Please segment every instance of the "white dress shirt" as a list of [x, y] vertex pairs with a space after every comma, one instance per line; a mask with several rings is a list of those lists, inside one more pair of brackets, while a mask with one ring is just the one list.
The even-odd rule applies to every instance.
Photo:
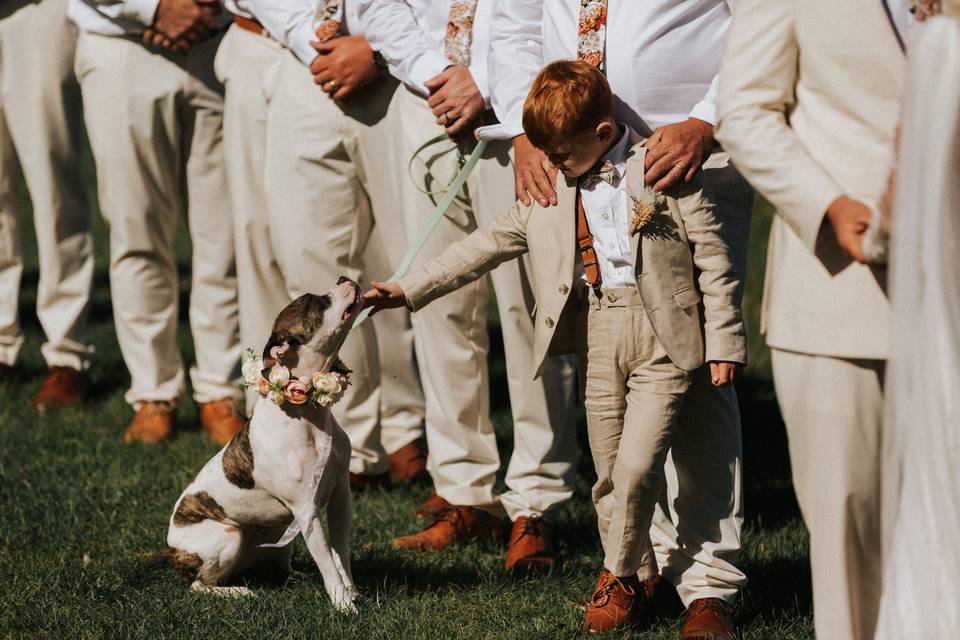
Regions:
[[[718, 72], [734, 0], [608, 0], [607, 11], [605, 71], [616, 97], [616, 118], [647, 137], [657, 128], [693, 117], [715, 124], [715, 97]], [[522, 107], [534, 77], [550, 61], [577, 57], [580, 0], [498, 0], [490, 26], [491, 44], [489, 67], [492, 105], [502, 125], [480, 129], [481, 138], [509, 138], [522, 133]]]
[[242, 16], [249, 19], [256, 19], [253, 13], [253, 9], [249, 0], [223, 0], [224, 7], [232, 14]]
[[[67, 15], [82, 31], [111, 36], [136, 35], [142, 34], [145, 29], [153, 24], [156, 12], [159, 5], [159, 0], [68, 0]], [[227, 12], [218, 18], [219, 25], [224, 28], [232, 18]]]
[[[625, 125], [620, 125], [622, 132], [620, 139], [599, 162], [610, 160], [616, 169], [618, 177], [613, 186], [602, 180], [596, 180], [581, 187], [580, 192], [586, 218], [592, 237], [602, 280], [601, 289], [629, 287], [637, 285], [631, 250], [631, 241], [629, 233], [629, 212], [627, 186], [625, 176], [627, 156], [630, 148], [630, 131]], [[582, 263], [578, 252], [577, 257], [577, 273], [585, 280]]]
[[[449, 20], [450, 0], [355, 0], [363, 25], [363, 31], [372, 47], [385, 58], [393, 75], [413, 90], [423, 95], [429, 95], [425, 83], [451, 65], [445, 53], [445, 37]], [[469, 69], [485, 101], [489, 105], [489, 87], [487, 69], [487, 55], [490, 45], [490, 18], [495, 0], [479, 0], [474, 17]]]
[[[324, 0], [245, 0], [246, 7], [264, 27], [271, 36], [294, 53], [304, 65], [309, 66], [317, 56], [317, 51], [309, 44], [316, 39], [317, 15]], [[348, 34], [361, 32], [358, 28], [359, 20], [356, 8], [356, 3], [344, 0], [344, 15], [341, 33]]]

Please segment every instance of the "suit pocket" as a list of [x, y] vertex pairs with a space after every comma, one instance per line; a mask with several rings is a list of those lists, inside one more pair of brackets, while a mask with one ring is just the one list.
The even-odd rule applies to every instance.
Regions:
[[684, 309], [699, 304], [701, 300], [701, 294], [693, 287], [686, 287], [673, 293], [673, 296], [680, 308]]

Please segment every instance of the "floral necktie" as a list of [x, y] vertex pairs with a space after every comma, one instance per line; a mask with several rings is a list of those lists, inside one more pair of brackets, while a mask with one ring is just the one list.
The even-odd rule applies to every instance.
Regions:
[[342, 13], [343, 9], [341, 0], [318, 0], [316, 4], [315, 21], [315, 33], [318, 39], [323, 42], [330, 40], [339, 35], [342, 23]]
[[607, 15], [607, 0], [580, 0], [580, 11], [578, 29], [578, 38], [577, 57], [603, 70], [604, 58]]
[[474, 18], [478, 0], [451, 0], [449, 12], [449, 18], [445, 40], [445, 53], [447, 57], [454, 65], [466, 67], [470, 65], [470, 52], [472, 41], [472, 33]]
[[606, 160], [601, 164], [599, 164], [587, 172], [581, 179], [581, 186], [588, 189], [600, 182], [605, 182], [612, 186], [616, 186], [621, 177], [619, 172], [611, 160]]

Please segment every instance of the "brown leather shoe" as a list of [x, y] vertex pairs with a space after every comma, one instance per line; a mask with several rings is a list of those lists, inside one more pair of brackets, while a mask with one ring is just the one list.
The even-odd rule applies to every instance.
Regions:
[[352, 491], [356, 493], [379, 489], [385, 490], [391, 488], [392, 485], [389, 473], [370, 475], [355, 474], [351, 472], [349, 474], [349, 483]]
[[509, 539], [505, 562], [506, 571], [520, 570], [549, 569], [554, 565], [555, 561], [551, 548], [549, 525], [541, 516], [526, 517], [520, 516], [513, 524]]
[[387, 457], [391, 475], [394, 481], [402, 484], [429, 481], [430, 477], [426, 469], [427, 457], [427, 447], [425, 439], [419, 439], [406, 445]]
[[642, 581], [646, 599], [646, 612], [649, 620], [676, 619], [685, 610], [673, 584], [659, 574]]
[[617, 577], [603, 568], [594, 592], [590, 597], [589, 606], [581, 630], [591, 634], [631, 628], [638, 626], [645, 620], [645, 597], [642, 584], [636, 576]]
[[240, 409], [237, 401], [231, 398], [208, 402], [200, 404], [199, 419], [201, 424], [211, 438], [217, 445], [224, 446], [246, 425], [247, 419]]
[[146, 402], [141, 405], [124, 434], [123, 439], [124, 443], [129, 444], [136, 441], [147, 444], [155, 444], [170, 438], [174, 435], [176, 411], [172, 403], [166, 402]]
[[66, 407], [79, 405], [83, 399], [83, 377], [80, 371], [70, 367], [52, 366], [32, 402], [34, 407], [38, 412], [42, 412], [51, 407], [58, 406]]
[[704, 598], [693, 601], [685, 614], [681, 628], [681, 640], [733, 640], [735, 636], [735, 626], [732, 608], [729, 604], [719, 598]]
[[433, 519], [441, 512], [449, 509], [454, 506], [443, 498], [439, 496], [435, 491], [415, 510], [414, 515], [419, 518], [428, 518]]
[[400, 537], [393, 540], [392, 545], [396, 548], [414, 549], [423, 551], [433, 549], [439, 550], [468, 540], [483, 539], [498, 540], [502, 535], [502, 524], [499, 518], [483, 510], [468, 506], [455, 506], [437, 514], [435, 521], [416, 534]]

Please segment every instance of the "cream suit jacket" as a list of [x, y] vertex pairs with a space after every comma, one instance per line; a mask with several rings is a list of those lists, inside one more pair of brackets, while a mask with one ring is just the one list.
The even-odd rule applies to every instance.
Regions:
[[[653, 329], [674, 364], [691, 372], [707, 361], [746, 362], [746, 345], [743, 321], [735, 299], [739, 282], [734, 273], [728, 248], [722, 239], [714, 205], [705, 198], [697, 182], [666, 195], [665, 204], [640, 234], [632, 235], [632, 253], [637, 274], [637, 286]], [[576, 181], [559, 177], [557, 187], [559, 206], [547, 208], [516, 203], [490, 227], [481, 228], [399, 282], [413, 311], [480, 277], [503, 262], [529, 252], [536, 306], [534, 355], [539, 377], [547, 355], [573, 351], [576, 307], [572, 302], [576, 249]], [[628, 194], [637, 194], [643, 187], [645, 148], [635, 143], [628, 155], [626, 170]]]
[[899, 109], [905, 59], [882, 0], [738, 0], [720, 73], [717, 136], [743, 175], [776, 207], [777, 215], [771, 235], [764, 295], [764, 326], [769, 346], [801, 353], [850, 358], [884, 359], [888, 351], [888, 301], [884, 290], [885, 272], [852, 262], [842, 254], [824, 218], [827, 206], [842, 194], [873, 205], [884, 193], [893, 155], [893, 144]]

